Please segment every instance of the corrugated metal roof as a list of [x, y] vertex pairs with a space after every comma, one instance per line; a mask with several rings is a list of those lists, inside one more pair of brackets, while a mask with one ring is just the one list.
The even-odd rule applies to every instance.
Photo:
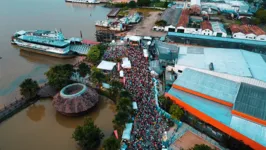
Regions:
[[173, 88], [171, 88], [168, 93], [176, 97], [187, 104], [196, 109], [211, 117], [228, 126], [230, 125], [231, 117], [232, 117], [231, 110], [229, 107], [225, 106], [215, 102], [199, 97], [196, 96]]
[[[188, 53], [190, 48], [191, 47], [182, 47], [181, 45], [177, 62], [177, 65], [181, 65], [186, 66], [202, 69], [206, 69], [209, 70], [209, 64], [213, 62], [214, 70], [214, 71], [224, 73], [235, 75], [248, 77], [252, 77], [252, 75], [250, 72], [249, 67], [242, 54], [240, 50], [236, 49], [232, 49], [212, 48], [204, 48], [203, 53], [194, 54]], [[199, 47], [195, 47], [192, 49], [201, 49], [201, 52], [203, 48]]]
[[255, 141], [261, 144], [266, 147], [266, 127], [262, 125], [251, 122], [242, 118], [236, 116], [232, 116], [231, 123], [230, 122], [230, 127], [238, 132]]
[[245, 83], [241, 83], [241, 85], [235, 102], [234, 109], [238, 111], [255, 117], [264, 120], [266, 120], [266, 89], [264, 88], [259, 87], [251, 85]]
[[[201, 69], [190, 67], [188, 67], [182, 66], [184, 68], [188, 68], [201, 72], [212, 75], [218, 77], [234, 81], [235, 82], [239, 82], [239, 83], [241, 82], [261, 87], [266, 88], [266, 82], [265, 82], [251, 78], [245, 77], [236, 76], [228, 74], [221, 73], [208, 70]], [[181, 66], [177, 66], [180, 67], [181, 67]]]
[[166, 21], [168, 25], [171, 25], [176, 26], [177, 24], [182, 11], [182, 9], [180, 8], [167, 8], [163, 13], [161, 19]]
[[175, 84], [192, 90], [207, 95], [223, 100], [229, 102], [234, 103], [235, 101], [240, 84], [236, 82], [229, 80], [228, 80], [214, 76], [200, 72], [190, 69], [185, 69], [183, 72], [174, 83]]
[[179, 47], [178, 49], [177, 45], [169, 44], [164, 42], [158, 41], [156, 41], [155, 44], [156, 50], [157, 50], [159, 54], [159, 58], [162, 59], [166, 59], [170, 60], [174, 59], [178, 57]]

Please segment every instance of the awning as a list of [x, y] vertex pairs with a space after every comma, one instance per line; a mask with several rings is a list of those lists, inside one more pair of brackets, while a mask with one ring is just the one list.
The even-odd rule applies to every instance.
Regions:
[[147, 59], [148, 55], [148, 50], [147, 49], [143, 49], [144, 58], [145, 56]]
[[141, 39], [141, 37], [139, 36], [130, 36], [129, 39], [131, 41], [139, 42]]
[[129, 140], [130, 140], [131, 133], [133, 125], [133, 123], [127, 123], [123, 132], [122, 139]]
[[132, 102], [133, 109], [137, 110], [138, 109], [137, 104], [136, 102]]

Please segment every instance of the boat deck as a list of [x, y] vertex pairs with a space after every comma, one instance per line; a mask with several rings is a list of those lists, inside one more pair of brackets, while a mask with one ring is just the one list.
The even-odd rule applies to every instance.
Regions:
[[110, 17], [116, 17], [117, 13], [118, 14], [120, 10], [120, 8], [113, 8], [109, 13], [107, 16]]

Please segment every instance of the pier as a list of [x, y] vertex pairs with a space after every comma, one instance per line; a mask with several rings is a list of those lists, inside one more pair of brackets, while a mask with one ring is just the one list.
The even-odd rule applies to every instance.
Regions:
[[120, 10], [120, 8], [113, 8], [109, 13], [107, 16], [110, 17], [116, 17]]

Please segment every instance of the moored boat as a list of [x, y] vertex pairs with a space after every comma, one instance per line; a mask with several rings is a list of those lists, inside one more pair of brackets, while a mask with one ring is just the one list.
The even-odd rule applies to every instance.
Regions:
[[67, 58], [76, 56], [72, 53], [74, 52], [70, 51], [70, 41], [65, 39], [62, 33], [57, 31], [36, 30], [32, 31], [27, 31], [21, 30], [23, 31], [16, 32], [12, 37], [11, 43], [16, 45], [23, 50], [29, 51], [32, 52], [39, 53], [51, 56], [62, 58]]

